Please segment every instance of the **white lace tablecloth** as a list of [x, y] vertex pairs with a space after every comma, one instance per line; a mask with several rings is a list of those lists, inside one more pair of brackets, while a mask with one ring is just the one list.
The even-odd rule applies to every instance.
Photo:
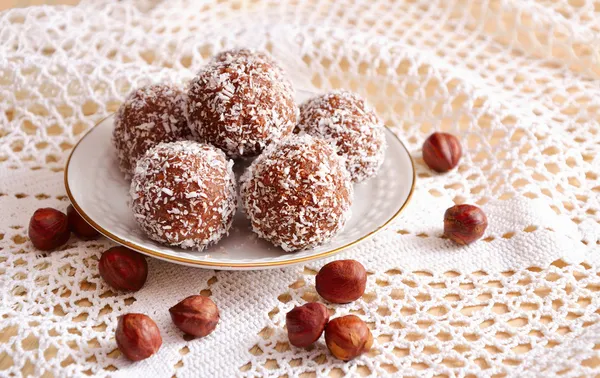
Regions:
[[[89, 1], [74, 7], [37, 7], [0, 12], [0, 376], [220, 376], [377, 376], [387, 374], [436, 377], [592, 376], [600, 372], [600, 2], [596, 0], [439, 0], [185, 1], [141, 2]], [[372, 240], [337, 257], [359, 259], [370, 271], [366, 294], [355, 303], [332, 307], [337, 316], [355, 312], [369, 323], [376, 341], [370, 353], [347, 363], [332, 358], [322, 341], [308, 350], [290, 347], [284, 329], [285, 313], [295, 305], [318, 299], [313, 277], [325, 260], [286, 269], [249, 272], [231, 272], [194, 269], [150, 259], [149, 279], [141, 291], [131, 294], [114, 293], [97, 274], [98, 255], [113, 244], [105, 239], [83, 242], [73, 237], [65, 247], [53, 253], [36, 252], [27, 238], [27, 223], [36, 207], [67, 208], [62, 176], [67, 154], [86, 130], [115, 110], [131, 88], [167, 79], [183, 83], [215, 52], [235, 45], [267, 49], [284, 63], [298, 89], [319, 90], [341, 87], [363, 93], [409, 148], [417, 164], [418, 185], [410, 205], [396, 222]], [[165, 342], [155, 357], [132, 364], [117, 352], [114, 334], [118, 315], [128, 312], [144, 312], [157, 321]], [[221, 321], [215, 332], [204, 339], [186, 340], [172, 324], [166, 309], [185, 296], [197, 293], [211, 296], [221, 309]], [[490, 226], [483, 240], [462, 249], [441, 238], [443, 211], [454, 203], [478, 203], [488, 214]], [[420, 145], [434, 129], [458, 134], [466, 151], [458, 169], [445, 175], [433, 174], [422, 162]]]

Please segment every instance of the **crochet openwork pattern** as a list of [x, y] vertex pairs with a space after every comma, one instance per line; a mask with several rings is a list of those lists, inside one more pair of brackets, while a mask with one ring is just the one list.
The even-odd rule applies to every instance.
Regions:
[[[592, 376], [600, 372], [600, 2], [596, 0], [405, 0], [342, 0], [154, 1], [120, 2], [87, 0], [75, 7], [37, 7], [0, 12], [0, 358], [0, 376], [158, 375], [163, 376], [325, 376], [393, 374], [431, 377]], [[345, 364], [332, 358], [322, 340], [307, 350], [290, 347], [284, 328], [286, 314], [293, 306], [320, 299], [314, 289], [314, 275], [326, 260], [284, 269], [249, 272], [233, 272], [193, 269], [151, 259], [147, 286], [132, 295], [114, 292], [98, 277], [98, 255], [113, 244], [107, 240], [71, 241], [57, 252], [36, 252], [27, 237], [27, 225], [32, 212], [41, 206], [65, 209], [68, 204], [62, 179], [66, 157], [79, 138], [98, 121], [115, 111], [131, 89], [163, 80], [184, 83], [215, 53], [238, 45], [269, 50], [289, 73], [296, 89], [320, 91], [343, 87], [363, 94], [386, 123], [405, 142], [416, 162], [418, 180], [414, 198], [398, 220], [375, 238], [339, 256], [361, 260], [369, 272], [367, 292], [359, 301], [341, 306], [327, 304], [334, 316], [355, 313], [369, 323], [376, 341], [370, 353]], [[120, 355], [113, 337], [118, 315], [128, 312], [146, 312], [160, 327], [164, 342], [156, 356], [133, 365]], [[184, 297], [196, 293], [211, 296], [221, 310], [221, 321], [215, 332], [204, 339], [188, 340], [171, 323], [167, 309]], [[490, 225], [482, 241], [461, 249], [441, 237], [443, 212], [454, 203], [477, 203], [488, 215]], [[458, 169], [443, 175], [434, 174], [422, 162], [420, 145], [433, 130], [452, 132], [461, 139], [465, 152]]]

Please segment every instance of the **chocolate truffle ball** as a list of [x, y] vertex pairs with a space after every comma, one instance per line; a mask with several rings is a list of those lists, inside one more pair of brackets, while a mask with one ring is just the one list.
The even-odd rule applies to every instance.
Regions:
[[151, 239], [164, 244], [190, 249], [201, 250], [215, 243], [228, 233], [237, 207], [236, 181], [232, 170], [233, 162], [227, 159], [223, 152], [212, 146], [191, 141], [180, 141], [169, 143], [162, 143], [149, 150], [138, 162], [131, 184], [130, 193], [132, 200], [132, 210], [135, 218], [141, 228]]
[[241, 194], [244, 211], [250, 219], [254, 233], [287, 251], [296, 251], [315, 247], [328, 241], [342, 230], [351, 213], [351, 204], [353, 196], [353, 186], [342, 160], [328, 142], [305, 134], [291, 136], [279, 144], [269, 146], [250, 166], [241, 179]]
[[294, 101], [294, 93], [290, 81], [285, 78], [282, 70], [273, 59], [264, 54], [244, 49], [224, 52], [218, 55], [203, 68], [191, 82], [188, 89], [187, 116], [190, 129], [198, 135], [199, 140], [220, 147], [230, 158], [249, 157], [256, 156], [270, 143], [279, 141], [291, 133], [297, 120], [298, 108]]
[[373, 109], [357, 94], [347, 91], [339, 90], [312, 98], [300, 106], [300, 117], [296, 133], [306, 132], [311, 135], [321, 137], [334, 145], [338, 154], [346, 158], [346, 167], [354, 182], [359, 182], [376, 175], [385, 158], [386, 142], [383, 123], [379, 120]]
[[188, 139], [191, 135], [185, 116], [185, 94], [178, 88], [169, 84], [155, 84], [140, 88], [130, 93], [118, 110], [115, 117], [113, 135], [113, 143], [116, 149], [120, 168], [128, 177], [132, 175], [138, 159], [149, 149], [160, 143]]

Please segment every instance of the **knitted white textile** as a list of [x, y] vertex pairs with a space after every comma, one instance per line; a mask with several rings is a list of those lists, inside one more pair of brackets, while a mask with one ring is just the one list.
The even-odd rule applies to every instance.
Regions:
[[[596, 0], [355, 0], [141, 1], [137, 3], [88, 0], [75, 7], [38, 7], [0, 12], [0, 372], [0, 376], [210, 376], [354, 376], [394, 374], [408, 376], [591, 376], [600, 373], [600, 2]], [[139, 293], [114, 293], [97, 274], [99, 254], [113, 244], [107, 240], [80, 241], [73, 237], [61, 250], [47, 254], [35, 250], [27, 237], [28, 220], [38, 207], [67, 208], [62, 171], [70, 150], [87, 129], [117, 109], [131, 89], [151, 82], [172, 81], [183, 84], [216, 52], [239, 45], [268, 50], [281, 61], [297, 89], [320, 91], [341, 87], [362, 93], [409, 148], [417, 166], [416, 193], [400, 218], [375, 238], [334, 258], [358, 258], [369, 270], [366, 295], [348, 305], [328, 305], [338, 316], [353, 312], [369, 323], [375, 339], [371, 352], [347, 363], [332, 358], [322, 340], [309, 349], [298, 349], [286, 342], [285, 315], [293, 306], [320, 299], [314, 289], [314, 275], [326, 260], [284, 269], [248, 272], [228, 272], [188, 268], [149, 258], [149, 280]], [[117, 351], [114, 336], [118, 315], [129, 312], [143, 312], [154, 318], [162, 332], [163, 345], [154, 357], [132, 364]], [[172, 324], [167, 309], [189, 294], [210, 295], [220, 308], [221, 319], [216, 331], [204, 339], [188, 340]], [[461, 249], [442, 237], [443, 211], [454, 203], [480, 204], [489, 217], [489, 227], [483, 240]], [[433, 173], [422, 162], [420, 145], [433, 130], [452, 132], [460, 138], [465, 152], [458, 169], [443, 175]]]

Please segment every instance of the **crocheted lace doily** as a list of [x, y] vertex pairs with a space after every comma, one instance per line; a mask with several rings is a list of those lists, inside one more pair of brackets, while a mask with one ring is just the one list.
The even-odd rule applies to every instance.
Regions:
[[[435, 0], [281, 1], [277, 0], [126, 2], [89, 0], [75, 7], [37, 7], [0, 12], [0, 375], [67, 376], [96, 375], [127, 376], [323, 376], [396, 374], [408, 376], [591, 376], [600, 372], [600, 3], [596, 0]], [[148, 283], [135, 294], [114, 293], [97, 274], [98, 256], [113, 244], [105, 239], [85, 242], [73, 238], [62, 250], [46, 254], [35, 250], [27, 238], [27, 221], [37, 207], [67, 208], [62, 176], [68, 152], [87, 129], [115, 110], [133, 87], [165, 80], [183, 83], [214, 53], [238, 45], [269, 50], [292, 75], [296, 88], [317, 91], [343, 87], [363, 94], [410, 149], [417, 165], [418, 182], [414, 197], [401, 218], [374, 239], [339, 256], [359, 259], [369, 270], [367, 293], [355, 303], [332, 307], [337, 315], [356, 313], [372, 326], [375, 343], [370, 353], [347, 363], [332, 358], [321, 341], [308, 350], [290, 347], [284, 329], [285, 313], [295, 305], [318, 299], [314, 289], [314, 274], [325, 261], [284, 269], [249, 272], [223, 272], [189, 268], [151, 259]], [[165, 343], [155, 357], [130, 364], [116, 349], [114, 333], [119, 313], [144, 312], [158, 323]], [[221, 309], [221, 321], [215, 332], [204, 339], [188, 340], [171, 324], [167, 308], [194, 292], [211, 296]], [[441, 237], [443, 211], [454, 203], [478, 203], [486, 212], [491, 223], [483, 240], [461, 249]], [[458, 169], [445, 175], [433, 174], [422, 162], [420, 145], [433, 130], [451, 131], [462, 139], [465, 153]]]

